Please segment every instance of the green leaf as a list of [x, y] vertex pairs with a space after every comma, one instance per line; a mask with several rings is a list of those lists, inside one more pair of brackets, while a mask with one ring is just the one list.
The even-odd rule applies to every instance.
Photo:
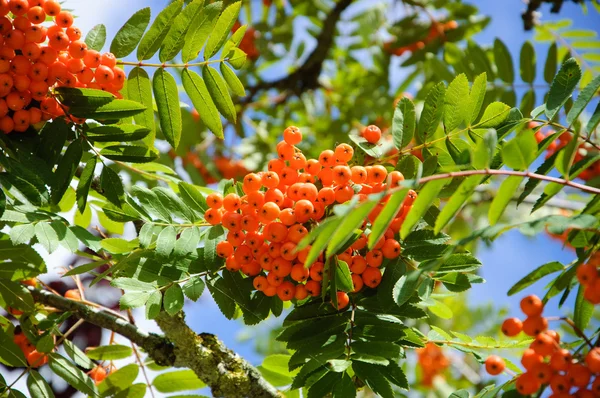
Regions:
[[514, 68], [512, 58], [510, 52], [505, 44], [499, 39], [495, 39], [494, 44], [494, 55], [495, 61], [498, 71], [498, 75], [504, 82], [509, 83], [514, 83]]
[[16, 245], [24, 244], [28, 243], [32, 239], [35, 234], [35, 224], [24, 224], [20, 225], [16, 225], [10, 229], [10, 238], [13, 244]]
[[600, 87], [600, 76], [596, 76], [590, 83], [583, 88], [569, 111], [567, 115], [567, 123], [570, 125], [575, 121], [584, 110], [589, 103], [593, 98], [596, 93]]
[[0, 216], [1, 218], [6, 209], [6, 196], [4, 192], [0, 189]]
[[298, 246], [298, 248], [302, 248], [308, 246], [310, 239], [314, 239], [308, 254], [305, 260], [305, 267], [312, 265], [319, 256], [325, 249], [331, 237], [339, 225], [340, 220], [336, 218], [330, 218], [319, 224], [308, 236], [303, 239]]
[[236, 95], [241, 97], [245, 97], [245, 90], [243, 85], [233, 70], [225, 63], [220, 63], [220, 70], [230, 90]]
[[146, 147], [131, 145], [114, 145], [103, 148], [99, 154], [111, 160], [134, 163], [143, 163], [150, 162], [156, 159], [159, 155], [155, 151]]
[[92, 157], [86, 164], [81, 174], [77, 188], [76, 192], [78, 209], [82, 213], [84, 212], [87, 202], [90, 187], [94, 176], [94, 172], [97, 162], [98, 157]]
[[200, 298], [205, 288], [205, 283], [199, 275], [192, 277], [184, 284], [183, 289], [184, 294], [191, 300], [195, 302]]
[[194, 252], [195, 252], [200, 240], [200, 232], [197, 228], [193, 227], [194, 228], [186, 228], [180, 235], [175, 244], [174, 255], [182, 257]]
[[70, 385], [82, 393], [96, 397], [99, 395], [93, 380], [87, 375], [64, 357], [56, 353], [51, 353], [48, 355], [49, 359], [49, 367], [53, 372], [64, 380]]
[[192, 28], [188, 30], [183, 47], [182, 56], [184, 62], [188, 62], [197, 58], [209, 35], [212, 31], [216, 23], [223, 4], [222, 0], [205, 6], [201, 13], [196, 16], [192, 23]]
[[502, 158], [506, 165], [516, 170], [526, 170], [529, 166], [537, 158], [537, 141], [535, 140], [534, 133], [530, 130], [523, 130], [515, 137], [506, 143], [502, 148]]
[[459, 186], [442, 209], [435, 222], [434, 233], [438, 234], [458, 212], [467, 200], [471, 198], [476, 188], [482, 181], [484, 177], [475, 175], [474, 176], [470, 176], [463, 180]]
[[127, 94], [128, 98], [139, 103], [143, 104], [146, 108], [144, 112], [134, 115], [134, 120], [136, 124], [148, 128], [150, 132], [143, 140], [144, 144], [150, 147], [154, 146], [155, 132], [155, 126], [153, 105], [152, 96], [152, 87], [149, 76], [145, 70], [140, 67], [135, 67], [130, 71], [127, 81]]
[[35, 225], [35, 234], [38, 241], [49, 253], [53, 253], [58, 247], [59, 241], [56, 231], [51, 227], [49, 223], [45, 222], [40, 222]]
[[[487, 89], [487, 76], [485, 72], [477, 76], [470, 91], [466, 109], [464, 114], [465, 118], [465, 123], [469, 126], [477, 120], [482, 107]], [[465, 100], [462, 98], [461, 102]]]
[[61, 103], [69, 107], [73, 107], [96, 108], [108, 104], [117, 98], [111, 93], [99, 89], [79, 88], [75, 88], [63, 86], [54, 88], [54, 92], [60, 99]]
[[114, 344], [110, 344], [112, 345], [101, 346], [86, 350], [86, 354], [90, 359], [100, 361], [109, 361], [128, 358], [133, 354], [133, 349], [129, 346]]
[[549, 90], [546, 105], [545, 114], [549, 120], [553, 119], [560, 109], [567, 101], [571, 96], [578, 83], [582, 76], [581, 69], [574, 58], [568, 58], [562, 65], [558, 73], [554, 79]]
[[159, 314], [162, 308], [162, 302], [163, 296], [161, 291], [157, 290], [151, 294], [146, 303], [146, 317], [149, 319], [155, 319]]
[[536, 57], [535, 50], [532, 44], [527, 40], [523, 45], [521, 49], [520, 56], [520, 71], [521, 79], [526, 83], [532, 84], [534, 82], [536, 73]]
[[170, 28], [161, 46], [159, 54], [159, 60], [162, 62], [166, 62], [173, 59], [183, 48], [187, 32], [193, 26], [193, 23], [198, 16], [202, 14], [204, 2], [204, 0], [193, 0], [186, 5], [182, 12], [177, 15]]
[[377, 159], [381, 157], [383, 153], [382, 152], [381, 147], [377, 144], [373, 144], [368, 142], [364, 137], [353, 134], [349, 134], [349, 138], [353, 141], [357, 148], [360, 148], [363, 152], [372, 157]]
[[395, 109], [393, 118], [392, 129], [392, 134], [394, 145], [399, 150], [403, 148], [409, 144], [413, 137], [416, 126], [416, 116], [414, 104], [409, 98], [403, 97], [398, 103]]
[[121, 297], [119, 301], [120, 307], [122, 309], [136, 308], [145, 305], [149, 298], [150, 298], [151, 294], [150, 292], [129, 292], [131, 293], [126, 293]]
[[183, 0], [175, 0], [159, 13], [150, 28], [142, 38], [137, 51], [137, 57], [140, 61], [152, 58], [161, 45], [169, 31], [176, 17], [181, 11], [183, 4]]
[[498, 126], [502, 123], [508, 118], [510, 109], [512, 109], [509, 106], [501, 102], [494, 102], [486, 107], [483, 115], [480, 120], [476, 125], [477, 128], [493, 128]]
[[21, 348], [14, 343], [12, 338], [0, 327], [0, 363], [13, 367], [26, 367], [27, 363], [26, 359]]
[[55, 396], [50, 386], [42, 376], [35, 370], [31, 370], [27, 379], [27, 385], [29, 392], [33, 398], [51, 398]]
[[481, 138], [477, 140], [475, 148], [473, 152], [472, 161], [472, 165], [477, 169], [482, 169], [489, 168], [492, 161], [494, 157], [496, 151], [497, 141], [497, 132], [493, 129], [488, 129]]
[[191, 390], [197, 390], [206, 386], [206, 384], [200, 380], [193, 370], [187, 369], [185, 370], [181, 370], [163, 373], [155, 377], [151, 384], [156, 388], [156, 390], [162, 393], [167, 393]]
[[380, 367], [354, 361], [352, 366], [353, 370], [360, 379], [363, 380], [368, 387], [383, 398], [394, 398], [395, 395], [388, 381], [378, 369]]
[[232, 48], [227, 55], [227, 62], [232, 65], [235, 69], [241, 69], [246, 63], [247, 59], [247, 55], [245, 52], [238, 48]]
[[178, 147], [182, 131], [182, 123], [179, 96], [176, 81], [172, 75], [162, 68], [158, 68], [153, 77], [153, 90], [155, 97], [158, 113], [161, 128], [165, 137], [171, 146], [175, 149]]
[[70, 144], [59, 162], [55, 174], [55, 180], [52, 185], [51, 194], [52, 192], [51, 199], [52, 204], [57, 204], [59, 203], [70, 184], [81, 159], [83, 153], [82, 142], [81, 140], [75, 140]]
[[154, 284], [141, 281], [135, 278], [119, 277], [111, 281], [111, 285], [116, 288], [121, 289], [128, 291], [141, 291], [156, 290], [156, 285]]
[[219, 17], [209, 38], [204, 51], [204, 59], [207, 60], [214, 56], [220, 49], [225, 42], [238, 16], [242, 3], [241, 1], [237, 1], [225, 8]]
[[121, 207], [124, 201], [124, 189], [122, 181], [118, 174], [113, 170], [109, 167], [105, 166], [102, 170], [100, 178], [100, 185], [107, 200], [116, 206]]
[[86, 369], [92, 369], [95, 365], [85, 354], [85, 353], [78, 348], [71, 340], [65, 339], [63, 342], [63, 347], [68, 356], [78, 365]]
[[446, 90], [444, 83], [440, 82], [434, 86], [427, 96], [420, 117], [418, 125], [418, 140], [422, 143], [428, 142], [437, 129], [443, 115], [444, 109], [444, 101]]
[[600, 102], [596, 107], [593, 113], [588, 122], [584, 131], [589, 133], [595, 130], [595, 129], [598, 125], [600, 122]]
[[114, 37], [110, 47], [110, 52], [113, 53], [116, 58], [123, 58], [132, 53], [140, 41], [150, 21], [151, 13], [150, 7], [146, 7], [136, 12], [121, 28]]
[[143, 139], [150, 133], [150, 129], [139, 125], [127, 124], [121, 124], [119, 125], [109, 125], [94, 127], [87, 132], [86, 137], [90, 140], [96, 142], [129, 142]]
[[571, 166], [572, 166], [575, 156], [579, 146], [579, 137], [575, 134], [561, 152], [558, 152], [555, 162], [555, 166], [558, 171], [563, 175], [563, 178], [569, 179]]
[[458, 128], [460, 124], [466, 117], [467, 112], [470, 106], [470, 101], [465, 100], [469, 95], [469, 82], [465, 74], [461, 72], [449, 85], [444, 100], [444, 106], [443, 115], [445, 130], [447, 134]]
[[373, 223], [372, 225], [371, 232], [368, 237], [368, 248], [371, 250], [377, 243], [391, 224], [395, 216], [400, 209], [408, 191], [407, 189], [403, 189], [392, 194], [380, 213]]
[[230, 296], [225, 293], [228, 290], [222, 277], [218, 276], [208, 281], [207, 287], [213, 298], [220, 310], [227, 319], [232, 319], [235, 313], [236, 307], [236, 303]]
[[179, 191], [181, 198], [192, 210], [202, 214], [209, 208], [204, 197], [196, 186], [185, 182], [180, 182], [178, 185]]
[[335, 268], [335, 272], [336, 288], [338, 291], [351, 292], [354, 290], [354, 286], [349, 268], [347, 263], [343, 261], [337, 261], [337, 265]]
[[202, 121], [218, 138], [222, 139], [224, 138], [223, 129], [217, 108], [213, 100], [203, 79], [196, 73], [186, 68], [182, 73], [182, 82], [185, 90], [199, 114]]
[[544, 69], [544, 78], [547, 83], [552, 83], [553, 78], [556, 74], [558, 58], [557, 51], [557, 45], [555, 41], [549, 47]]
[[442, 188], [446, 185], [447, 181], [443, 180], [434, 180], [427, 183], [419, 193], [419, 194], [401, 227], [400, 234], [402, 239], [404, 239], [408, 236], [412, 229], [428, 210], [435, 199], [437, 199], [438, 195]]
[[488, 218], [491, 225], [495, 225], [498, 221], [509, 203], [513, 198], [519, 186], [523, 179], [521, 176], [510, 176], [504, 180], [500, 186], [490, 206], [488, 213]]
[[93, 27], [88, 33], [85, 38], [85, 42], [90, 50], [101, 51], [106, 41], [106, 27], [102, 24], [98, 24]]
[[176, 314], [182, 310], [184, 302], [184, 295], [182, 290], [179, 284], [175, 283], [170, 287], [166, 290], [163, 300], [163, 305], [167, 313], [172, 316]]
[[177, 232], [173, 226], [168, 226], [162, 230], [159, 234], [157, 238], [155, 251], [157, 255], [164, 257], [168, 257], [173, 251], [176, 243], [177, 236]]
[[116, 99], [105, 104], [97, 106], [88, 106], [83, 104], [79, 105], [74, 105], [70, 107], [69, 111], [73, 116], [98, 120], [116, 120], [130, 117], [143, 112], [146, 108], [145, 106], [137, 102], [129, 100], [120, 100]]
[[202, 73], [208, 91], [216, 106], [220, 113], [228, 120], [235, 124], [237, 116], [236, 111], [225, 81], [221, 75], [213, 68], [209, 66], [203, 66]]
[[355, 229], [362, 225], [363, 222], [377, 204], [377, 201], [373, 200], [369, 200], [357, 207], [342, 219], [338, 226], [337, 230], [327, 238], [330, 238], [327, 248], [327, 257], [330, 257], [335, 254], [341, 249], [354, 233]]
[[[103, 397], [112, 396], [118, 397], [120, 394], [114, 395], [116, 392], [125, 390], [132, 385], [138, 376], [140, 367], [135, 363], [124, 366], [107, 376], [98, 386], [98, 390]], [[129, 395], [124, 395], [123, 398], [134, 398]], [[146, 387], [144, 384], [144, 393]]]
[[578, 292], [575, 304], [573, 319], [576, 326], [581, 330], [586, 330], [588, 327], [594, 313], [594, 304], [591, 303], [584, 298], [584, 292], [585, 288], [583, 285], [579, 285]]
[[534, 283], [545, 276], [550, 274], [564, 270], [564, 266], [560, 263], [555, 261], [543, 265], [537, 268], [531, 272], [511, 287], [506, 295], [510, 296], [521, 291]]

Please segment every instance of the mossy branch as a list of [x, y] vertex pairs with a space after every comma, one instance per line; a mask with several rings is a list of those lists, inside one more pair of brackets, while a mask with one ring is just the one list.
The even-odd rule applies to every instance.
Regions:
[[158, 364], [164, 366], [185, 367], [193, 370], [201, 380], [210, 386], [215, 397], [279, 397], [279, 392], [263, 378], [258, 371], [238, 355], [229, 349], [214, 335], [205, 333], [198, 335], [185, 323], [184, 315], [180, 313], [172, 317], [163, 312], [155, 319], [166, 336], [147, 332], [111, 312], [60, 296], [49, 291], [29, 288], [34, 300], [38, 303], [71, 313], [78, 318], [95, 325], [122, 335], [140, 347]]

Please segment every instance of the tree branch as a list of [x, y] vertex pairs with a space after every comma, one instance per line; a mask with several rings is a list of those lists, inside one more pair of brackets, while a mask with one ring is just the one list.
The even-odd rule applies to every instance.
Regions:
[[323, 23], [323, 27], [317, 39], [317, 45], [302, 65], [290, 74], [277, 80], [269, 82], [262, 82], [252, 87], [248, 88], [250, 94], [247, 98], [251, 99], [258, 91], [271, 89], [275, 88], [281, 90], [289, 90], [298, 94], [310, 89], [314, 89], [319, 87], [318, 79], [321, 73], [322, 67], [324, 62], [327, 58], [329, 51], [333, 45], [336, 26], [341, 16], [341, 13], [351, 4], [352, 0], [340, 0], [330, 12], [327, 16]]
[[524, 171], [499, 170], [491, 169], [487, 169], [483, 170], [470, 170], [438, 174], [422, 178], [417, 182], [421, 185], [430, 181], [459, 177], [463, 177], [475, 175], [494, 175], [517, 176], [526, 177], [556, 183], [562, 185], [573, 187], [585, 192], [600, 195], [600, 189], [574, 182], [570, 180]]
[[235, 353], [225, 347], [214, 335], [203, 333], [198, 335], [186, 324], [184, 312], [180, 312], [173, 316], [162, 311], [155, 320], [168, 339], [175, 344], [176, 366], [184, 366], [191, 369], [206, 383], [211, 387], [214, 396], [232, 397], [237, 396], [241, 397], [272, 398], [280, 396], [277, 390], [262, 378], [259, 372]]
[[144, 331], [126, 320], [107, 311], [90, 306], [78, 301], [68, 299], [45, 290], [41, 290], [30, 287], [29, 290], [36, 302], [67, 312], [71, 312], [74, 316], [85, 321], [122, 335], [143, 349], [158, 365], [191, 368], [203, 382], [211, 387], [214, 397], [279, 397], [278, 391], [263, 378], [259, 372], [242, 358], [229, 349], [214, 335], [205, 333], [198, 335], [185, 323], [183, 313], [170, 318], [166, 313], [161, 313], [156, 321], [165, 333], [166, 337]]

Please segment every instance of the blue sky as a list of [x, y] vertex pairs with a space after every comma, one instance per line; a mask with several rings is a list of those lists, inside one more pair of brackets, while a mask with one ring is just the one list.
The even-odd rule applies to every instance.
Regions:
[[[527, 239], [516, 232], [509, 232], [497, 240], [491, 248], [481, 248], [478, 254], [483, 263], [482, 276], [490, 282], [484, 285], [476, 286], [471, 292], [470, 297], [473, 303], [493, 302], [498, 306], [509, 306], [511, 313], [517, 314], [519, 297], [506, 298], [506, 292], [510, 286], [532, 269], [546, 262], [554, 260], [569, 262], [574, 258], [574, 253], [568, 250], [563, 250], [560, 244], [545, 235]], [[67, 0], [64, 6], [73, 9], [78, 18], [76, 23], [85, 33], [96, 23], [103, 23], [107, 26], [109, 41], [121, 26], [136, 10], [146, 6], [151, 6], [153, 18], [168, 2], [155, 0], [104, 0], [100, 1], [80, 0]], [[522, 43], [533, 38], [533, 32], [523, 32], [520, 14], [525, 4], [520, 0], [480, 0], [469, 2], [480, 7], [481, 12], [492, 16], [492, 24], [475, 38], [482, 45], [491, 44], [497, 35], [509, 46], [512, 54], [518, 54]], [[256, 364], [261, 361], [254, 351], [252, 343], [239, 343], [238, 338], [243, 328], [240, 322], [226, 320], [209, 297], [205, 295], [198, 303], [191, 303], [186, 306], [188, 317], [196, 331], [216, 333], [229, 347]], [[564, 4], [564, 10], [558, 18], [571, 18], [576, 21], [577, 28], [598, 30], [600, 19], [593, 10], [585, 17], [580, 8], [570, 3]], [[543, 20], [557, 19], [548, 12], [549, 6], [545, 5], [543, 11]], [[536, 50], [542, 55], [541, 60], [545, 59], [545, 45], [536, 45]], [[530, 287], [527, 292], [541, 291], [542, 283]]]

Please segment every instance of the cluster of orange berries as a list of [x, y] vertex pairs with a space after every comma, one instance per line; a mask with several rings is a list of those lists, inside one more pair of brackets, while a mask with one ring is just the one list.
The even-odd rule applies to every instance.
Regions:
[[[573, 136], [570, 132], [564, 132], [554, 141], [547, 147], [545, 158], [547, 159], [554, 154], [563, 148], [572, 140]], [[591, 144], [587, 142], [582, 142], [575, 153], [574, 164], [582, 160], [587, 157], [592, 157], [596, 155], [600, 152]], [[600, 161], [596, 161], [577, 176], [584, 181], [588, 181], [600, 175]], [[555, 133], [554, 131], [548, 131], [546, 134], [539, 129], [535, 134], [536, 141], [539, 143], [547, 137]], [[532, 122], [529, 126], [531, 128], [535, 127], [535, 123]]]
[[436, 376], [440, 374], [448, 367], [450, 363], [448, 359], [444, 354], [441, 348], [432, 342], [428, 342], [425, 347], [416, 349], [418, 364], [421, 368], [422, 372], [421, 384], [427, 387], [431, 387], [433, 385], [433, 381]]
[[[240, 271], [253, 279], [254, 287], [268, 296], [277, 296], [282, 300], [302, 300], [309, 296], [318, 296], [321, 292], [321, 284], [326, 271], [322, 252], [314, 263], [307, 265], [306, 260], [310, 246], [298, 251], [296, 246], [325, 216], [332, 205], [349, 201], [357, 194], [359, 201], [367, 200], [367, 194], [380, 192], [396, 186], [405, 178], [399, 171], [388, 172], [384, 166], [348, 166], [354, 152], [350, 145], [340, 144], [333, 150], [324, 150], [317, 159], [307, 159], [296, 146], [303, 139], [300, 130], [293, 126], [285, 129], [283, 134], [284, 140], [277, 145], [278, 158], [268, 161], [268, 172], [248, 173], [243, 180], [243, 197], [231, 192], [224, 197], [220, 194], [214, 193], [207, 196], [208, 209], [205, 214], [206, 221], [213, 225], [221, 225], [228, 231], [226, 240], [219, 242], [216, 249], [219, 256], [225, 258], [225, 265], [228, 270], [234, 272]], [[350, 269], [355, 292], [359, 292], [365, 285], [370, 288], [376, 288], [381, 281], [382, 274], [380, 268], [384, 260], [397, 258], [401, 251], [400, 244], [395, 238], [416, 197], [416, 192], [410, 190], [401, 209], [384, 235], [372, 250], [367, 250], [367, 237], [364, 233], [342, 253], [337, 253], [338, 260], [346, 262]], [[372, 211], [364, 225], [374, 221], [388, 199], [388, 194]], [[343, 308], [350, 302], [347, 293], [338, 292], [339, 309]]]
[[584, 298], [589, 302], [595, 305], [600, 304], [600, 252], [595, 252], [591, 257], [586, 264], [581, 264], [577, 269], [577, 276], [578, 280], [584, 288]]
[[22, 350], [28, 363], [31, 368], [37, 368], [42, 366], [47, 363], [48, 359], [46, 354], [39, 352], [29, 341], [26, 336], [22, 333], [15, 333], [13, 339], [14, 343]]
[[[514, 337], [522, 331], [534, 339], [529, 348], [524, 351], [521, 362], [526, 371], [517, 377], [516, 388], [521, 395], [535, 394], [543, 386], [549, 386], [552, 391], [552, 398], [572, 397], [585, 398], [600, 397], [600, 347], [593, 348], [583, 357], [578, 359], [574, 358], [570, 351], [561, 347], [559, 334], [553, 330], [548, 330], [548, 320], [542, 316], [544, 306], [542, 300], [533, 294], [522, 299], [520, 305], [522, 311], [527, 317], [523, 322], [517, 318], [510, 318], [505, 320], [502, 325], [502, 332], [509, 337]], [[505, 360], [493, 354], [485, 360], [486, 371], [492, 375], [497, 375], [505, 370]]]
[[439, 37], [443, 38], [446, 31], [458, 28], [458, 22], [452, 20], [445, 23], [433, 22], [430, 27], [427, 36], [423, 40], [419, 40], [406, 46], [398, 47], [394, 47], [395, 40], [384, 43], [384, 49], [387, 53], [399, 56], [404, 54], [406, 52], [412, 52], [423, 49], [427, 44]]
[[[113, 54], [109, 53], [102, 54], [94, 50], [90, 50], [82, 38], [82, 31], [73, 25], [73, 17], [71, 13], [61, 9], [60, 3], [55, 0], [0, 0], [0, 33], [2, 38], [0, 46], [0, 130], [7, 134], [11, 132], [24, 132], [32, 125], [63, 115], [64, 110], [49, 92], [54, 87], [84, 87], [104, 90], [119, 96], [118, 92], [122, 89], [126, 78], [124, 71], [116, 66], [117, 61]], [[47, 17], [53, 17], [53, 24], [45, 24]]]
[[103, 367], [98, 365], [93, 368], [88, 374], [94, 381], [96, 385], [100, 384], [107, 376], [108, 374], [107, 370]]

